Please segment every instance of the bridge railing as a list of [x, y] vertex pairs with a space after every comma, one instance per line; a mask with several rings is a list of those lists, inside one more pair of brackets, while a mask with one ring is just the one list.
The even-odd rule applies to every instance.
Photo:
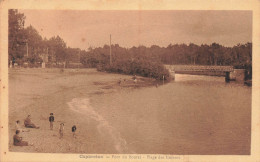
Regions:
[[166, 68], [170, 70], [177, 71], [208, 71], [225, 72], [230, 72], [234, 70], [233, 66], [215, 66], [199, 65], [165, 65]]

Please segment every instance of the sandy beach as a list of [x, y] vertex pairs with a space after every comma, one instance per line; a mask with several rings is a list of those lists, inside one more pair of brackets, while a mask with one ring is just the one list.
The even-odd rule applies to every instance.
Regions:
[[[100, 72], [93, 69], [65, 69], [64, 73], [58, 69], [9, 69], [9, 150], [16, 152], [61, 153], [108, 154], [184, 154], [207, 155], [250, 155], [251, 129], [251, 88], [241, 85], [225, 83], [224, 78], [205, 76], [176, 75], [175, 81], [156, 87], [157, 82], [153, 79], [138, 77], [138, 82], [134, 83], [132, 76]], [[21, 125], [29, 113], [33, 121], [40, 129], [21, 128], [30, 131], [19, 133], [22, 138], [34, 146], [12, 146], [12, 140], [15, 130], [15, 120], [21, 120]], [[54, 129], [50, 130], [48, 118], [50, 113], [54, 113], [55, 120]], [[59, 139], [59, 123], [65, 123], [63, 138]], [[76, 138], [72, 137], [71, 126], [77, 125]]]
[[[118, 137], [113, 137], [117, 139], [108, 139], [107, 134], [102, 133], [101, 129], [109, 129], [110, 133], [116, 133], [102, 117], [91, 108], [90, 101], [99, 95], [114, 93], [118, 91], [127, 91], [142, 87], [155, 85], [155, 80], [139, 77], [138, 82], [135, 84], [132, 79], [132, 76], [115, 74], [110, 74], [96, 71], [96, 69], [67, 69], [63, 72], [60, 72], [60, 69], [10, 69], [9, 74], [9, 150], [17, 152], [39, 152], [62, 153], [117, 153], [121, 146], [111, 147], [118, 141]], [[28, 132], [21, 132], [20, 135], [26, 141], [33, 144], [33, 146], [19, 147], [12, 145], [12, 140], [15, 130], [15, 120], [21, 120], [22, 129], [30, 131]], [[29, 113], [33, 122], [41, 129], [24, 128], [23, 122]], [[84, 98], [84, 103], [78, 103], [83, 105], [90, 116], [80, 113], [79, 106], [72, 106], [77, 104], [77, 98]], [[51, 112], [55, 115], [54, 129], [50, 131], [48, 118]], [[58, 131], [60, 123], [65, 123], [64, 137], [60, 140]], [[76, 138], [72, 138], [71, 127], [75, 124], [77, 127]], [[117, 83], [121, 78], [121, 84]]]

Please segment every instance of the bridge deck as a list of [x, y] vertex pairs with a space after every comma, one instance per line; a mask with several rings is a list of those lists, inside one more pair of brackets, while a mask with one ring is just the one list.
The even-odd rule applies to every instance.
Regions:
[[230, 72], [234, 70], [233, 67], [234, 66], [212, 66], [196, 65], [165, 65], [166, 68], [173, 71], [178, 72], [178, 71], [180, 72], [184, 71], [182, 72], [188, 71], [193, 72], [191, 71], [198, 72], [207, 72], [205, 71], [212, 72]]

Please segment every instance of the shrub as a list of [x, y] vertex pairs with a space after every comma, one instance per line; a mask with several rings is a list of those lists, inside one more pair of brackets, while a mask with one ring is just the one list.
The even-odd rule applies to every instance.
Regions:
[[148, 60], [132, 60], [134, 61], [123, 59], [119, 59], [121, 60], [116, 60], [111, 64], [113, 65], [105, 64], [99, 64], [97, 65], [97, 69], [100, 71], [105, 71], [109, 72], [125, 74], [132, 75], [137, 75], [145, 77], [149, 77], [154, 78], [158, 80], [163, 80], [163, 75], [165, 80], [170, 80], [169, 73], [168, 71], [161, 63], [157, 62], [152, 62]]

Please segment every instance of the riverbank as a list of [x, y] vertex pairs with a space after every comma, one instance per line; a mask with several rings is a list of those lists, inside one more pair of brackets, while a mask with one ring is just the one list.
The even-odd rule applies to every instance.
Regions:
[[[162, 86], [155, 86], [155, 82], [146, 78], [138, 77], [136, 84], [131, 76], [99, 72], [94, 69], [66, 69], [63, 73], [58, 69], [11, 69], [9, 75], [9, 122], [10, 128], [9, 141], [10, 151], [25, 152], [61, 153], [108, 154], [159, 154], [214, 155], [250, 155], [251, 128], [251, 88], [243, 85], [232, 83], [226, 83], [224, 77], [217, 77], [176, 74], [176, 80]], [[35, 145], [24, 147], [13, 147], [12, 139], [16, 119], [22, 121], [30, 113], [32, 117], [32, 121], [41, 129], [30, 129], [30, 132], [22, 132], [21, 137]], [[51, 112], [55, 114], [54, 131], [49, 130], [48, 116]], [[58, 131], [60, 122], [65, 124], [64, 137], [60, 140]], [[73, 124], [77, 126], [76, 138], [72, 137], [71, 128]]]
[[[9, 69], [9, 147], [10, 151], [27, 152], [31, 152], [84, 153], [113, 153], [118, 151], [112, 149], [108, 150], [104, 150], [103, 148], [109, 148], [111, 144], [107, 143], [107, 138], [101, 137], [102, 135], [97, 128], [97, 121], [92, 118], [87, 118], [82, 114], [70, 109], [75, 103], [69, 106], [69, 101], [73, 101], [74, 98], [87, 98], [91, 100], [95, 98], [95, 96], [118, 92], [119, 91], [131, 91], [138, 88], [150, 86], [155, 86], [157, 83], [155, 79], [141, 77], [137, 77], [137, 82], [133, 81], [132, 76], [98, 72], [94, 69], [65, 69], [63, 72], [59, 69], [19, 68]], [[21, 132], [22, 139], [34, 144], [32, 146], [22, 147], [12, 146], [12, 137], [15, 131], [15, 121], [20, 119], [22, 126], [24, 120], [29, 113], [32, 117], [32, 121], [41, 128], [37, 129], [21, 128], [30, 131], [28, 132]], [[55, 119], [53, 132], [49, 128], [48, 116], [51, 112], [54, 113]], [[65, 123], [65, 130], [63, 139], [59, 139], [58, 129], [60, 123]], [[71, 128], [75, 123], [78, 127], [76, 139], [72, 138]], [[108, 145], [107, 147], [103, 145]]]

